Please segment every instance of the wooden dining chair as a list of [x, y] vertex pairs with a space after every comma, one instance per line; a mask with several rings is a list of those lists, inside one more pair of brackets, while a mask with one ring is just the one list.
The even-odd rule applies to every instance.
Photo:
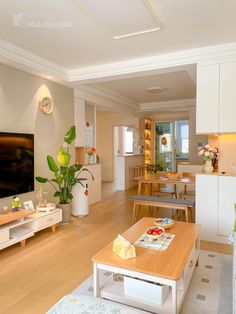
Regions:
[[[151, 196], [152, 195], [153, 195], [161, 197], [166, 197], [177, 198], [177, 191], [176, 184], [166, 184], [162, 183], [164, 184], [158, 184], [157, 186], [157, 190], [152, 190]], [[170, 175], [179, 175], [175, 172], [163, 172], [163, 176]], [[158, 173], [161, 174], [161, 172]]]
[[[187, 188], [187, 185], [184, 185], [184, 190], [180, 192], [179, 191], [179, 195], [178, 193], [180, 199], [190, 199], [195, 200], [195, 190], [190, 190], [188, 186]], [[195, 179], [196, 174], [194, 173], [187, 172], [183, 172], [182, 175], [183, 178], [186, 178]]]

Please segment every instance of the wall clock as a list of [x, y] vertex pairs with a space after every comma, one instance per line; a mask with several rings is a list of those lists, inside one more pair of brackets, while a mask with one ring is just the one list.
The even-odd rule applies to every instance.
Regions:
[[52, 98], [48, 97], [44, 97], [39, 103], [39, 108], [43, 113], [47, 114], [51, 114], [53, 110], [54, 104], [54, 100]]

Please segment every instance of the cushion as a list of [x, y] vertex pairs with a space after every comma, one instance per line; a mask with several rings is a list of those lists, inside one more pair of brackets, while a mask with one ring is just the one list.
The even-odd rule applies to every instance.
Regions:
[[141, 195], [135, 195], [130, 197], [130, 200], [143, 201], [150, 201], [164, 203], [176, 204], [189, 206], [193, 206], [195, 205], [195, 201], [193, 200], [187, 200], [171, 198], [164, 198], [155, 196]]

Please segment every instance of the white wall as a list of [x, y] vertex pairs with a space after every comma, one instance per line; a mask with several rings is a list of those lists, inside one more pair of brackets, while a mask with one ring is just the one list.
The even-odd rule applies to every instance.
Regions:
[[208, 138], [208, 142], [211, 147], [217, 147], [219, 150], [218, 172], [233, 172], [231, 165], [232, 164], [236, 164], [236, 134], [221, 134], [217, 136], [215, 135], [209, 135]]
[[[68, 88], [52, 82], [13, 68], [0, 64], [0, 131], [5, 132], [34, 133], [35, 146], [35, 175], [48, 176], [51, 174], [47, 167], [46, 154], [56, 156], [59, 147], [63, 141], [63, 137], [65, 133], [73, 123], [74, 119], [74, 100], [73, 89]], [[55, 107], [52, 115], [46, 115], [39, 111], [38, 107], [38, 103], [41, 98], [46, 96], [51, 96], [55, 101]], [[21, 201], [30, 200], [36, 201], [36, 193], [32, 192], [20, 195]], [[10, 205], [12, 197], [0, 199], [0, 211], [3, 205]], [[47, 200], [56, 202], [58, 199], [53, 199], [51, 191], [46, 197]], [[43, 191], [50, 190], [49, 185], [43, 185]], [[39, 187], [36, 185], [36, 189]]]
[[102, 166], [102, 181], [113, 181], [113, 164], [114, 160], [113, 149], [113, 126], [134, 126], [137, 130], [134, 135], [135, 135], [134, 141], [137, 141], [138, 137], [139, 118], [135, 117], [131, 115], [109, 112], [97, 112], [97, 153], [99, 157], [99, 161]]

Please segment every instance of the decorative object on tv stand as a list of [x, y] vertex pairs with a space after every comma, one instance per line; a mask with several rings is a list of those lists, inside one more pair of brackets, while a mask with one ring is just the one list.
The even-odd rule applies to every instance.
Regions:
[[43, 200], [43, 195], [44, 195], [48, 194], [42, 190], [42, 187], [40, 187], [39, 192], [37, 194], [38, 204], [36, 206], [36, 210], [40, 212], [49, 212], [55, 209], [56, 207], [56, 205], [52, 203], [47, 203], [46, 199]]
[[3, 206], [3, 213], [5, 214], [9, 211], [9, 207], [7, 206]]
[[206, 144], [198, 147], [198, 155], [203, 157], [205, 161], [205, 164], [203, 168], [204, 171], [209, 174], [213, 172], [214, 168], [213, 165], [216, 166], [218, 161], [219, 155], [219, 153], [218, 148], [211, 148], [210, 145]]
[[12, 205], [12, 211], [15, 212], [20, 210], [21, 204], [20, 200], [18, 196], [13, 196]]
[[94, 162], [94, 156], [96, 153], [96, 148], [94, 147], [86, 147], [86, 152], [88, 155], [88, 162], [89, 164], [93, 164]]
[[71, 127], [64, 137], [64, 143], [65, 147], [63, 146], [60, 147], [57, 157], [57, 164], [54, 160], [52, 156], [48, 155], [47, 157], [47, 161], [49, 169], [53, 172], [54, 178], [50, 179], [43, 177], [37, 176], [36, 180], [41, 183], [48, 183], [52, 185], [55, 191], [54, 196], [59, 198], [59, 203], [58, 207], [62, 209], [62, 223], [69, 223], [71, 214], [71, 203], [73, 196], [71, 192], [73, 186], [77, 183], [84, 185], [81, 181], [82, 179], [78, 177], [81, 172], [89, 172], [94, 180], [92, 173], [86, 168], [82, 168], [83, 166], [79, 164], [74, 164], [70, 165], [71, 154], [70, 153], [70, 146], [74, 141], [76, 137], [76, 131], [75, 126], [71, 126]]

